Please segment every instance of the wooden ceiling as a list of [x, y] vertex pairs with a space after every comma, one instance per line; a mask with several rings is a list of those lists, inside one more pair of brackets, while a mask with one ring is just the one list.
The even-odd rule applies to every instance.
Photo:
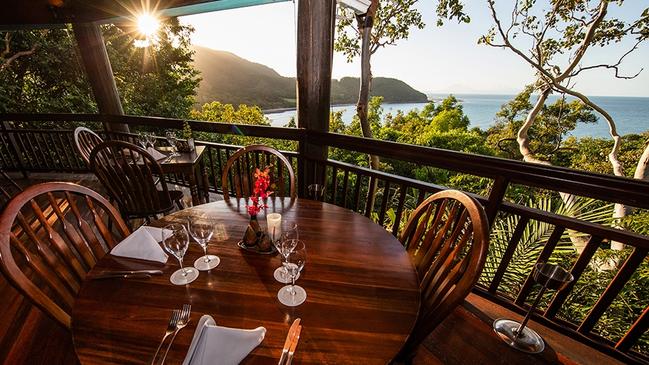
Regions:
[[132, 19], [135, 15], [144, 11], [154, 11], [162, 15], [171, 16], [183, 15], [241, 7], [283, 1], [287, 0], [116, 0], [11, 0], [2, 2], [2, 10], [0, 10], [0, 29], [17, 29], [56, 26], [68, 23], [98, 22], [103, 23], [114, 21], [119, 18]]

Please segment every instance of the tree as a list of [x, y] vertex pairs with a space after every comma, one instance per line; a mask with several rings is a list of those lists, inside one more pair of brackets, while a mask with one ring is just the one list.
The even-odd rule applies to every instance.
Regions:
[[[575, 129], [578, 123], [592, 124], [597, 122], [597, 118], [590, 107], [578, 100], [569, 101], [565, 98], [561, 98], [551, 105], [543, 105], [537, 116], [535, 123], [528, 129], [529, 150], [537, 159], [555, 164], [560, 156], [560, 152], [566, 148], [562, 145], [567, 134]], [[533, 107], [530, 100], [533, 87], [529, 86], [512, 100], [502, 106], [496, 114], [496, 123], [487, 130], [488, 135], [487, 142], [495, 149], [499, 149], [507, 158], [523, 158], [518, 148], [512, 148], [517, 141], [517, 133], [525, 122], [525, 117]]]
[[[35, 113], [54, 112], [95, 113], [97, 109], [78, 51], [75, 39], [70, 27], [58, 29], [29, 30], [0, 33], [5, 40], [5, 50], [14, 55], [34, 49], [32, 53], [5, 60], [0, 71], [0, 112], [31, 112]], [[194, 103], [195, 89], [199, 84], [198, 71], [193, 67], [189, 36], [194, 29], [179, 24], [175, 17], [163, 21], [157, 41], [148, 49], [136, 48], [130, 35], [117, 26], [111, 25], [102, 26], [102, 30], [123, 107], [127, 114], [164, 116], [186, 118]]]
[[[379, 49], [390, 45], [394, 45], [400, 40], [408, 38], [411, 28], [423, 29], [425, 24], [422, 20], [422, 14], [414, 7], [418, 0], [372, 0], [366, 14], [355, 15], [351, 9], [339, 8], [336, 39], [334, 49], [345, 54], [349, 63], [356, 55], [361, 57], [361, 73], [357, 113], [363, 137], [373, 138], [373, 133], [368, 118], [369, 95], [372, 77], [371, 66], [371, 58]], [[469, 18], [463, 11], [463, 7], [459, 0], [440, 0], [438, 3], [437, 12], [439, 16], [438, 25], [443, 25], [442, 18], [455, 18], [459, 21], [469, 22]], [[370, 168], [379, 169], [380, 162], [378, 156], [370, 156]]]
[[[359, 95], [356, 109], [363, 137], [373, 138], [373, 133], [367, 119], [368, 113], [369, 95], [372, 77], [371, 68], [371, 58], [379, 49], [389, 45], [395, 45], [397, 41], [408, 38], [412, 26], [422, 30], [425, 25], [420, 12], [413, 7], [418, 0], [372, 0], [371, 5], [365, 14], [355, 15], [351, 9], [339, 8], [339, 20], [337, 24], [337, 34], [334, 49], [345, 54], [349, 63], [356, 55], [361, 57], [361, 73]], [[379, 156], [370, 156], [370, 168], [379, 169]]]
[[6, 55], [24, 54], [19, 57], [5, 59], [4, 66], [0, 71], [0, 112], [31, 112], [35, 113], [50, 112], [70, 112], [89, 113], [96, 112], [96, 105], [80, 59], [76, 50], [76, 44], [71, 28], [19, 31], [8, 31], [3, 34]]
[[[613, 69], [615, 78], [630, 79], [636, 77], [642, 70], [634, 74], [626, 75], [619, 69], [625, 58], [636, 50], [649, 36], [649, 7], [637, 19], [625, 20], [617, 18], [607, 18], [609, 5], [623, 6], [624, 0], [613, 2], [602, 0], [596, 2], [597, 6], [591, 6], [591, 2], [575, 1], [551, 1], [551, 9], [546, 12], [539, 8], [544, 6], [545, 2], [539, 5], [536, 0], [515, 1], [508, 25], [503, 25], [495, 6], [495, 0], [487, 0], [494, 24], [487, 34], [480, 38], [479, 42], [494, 47], [508, 49], [518, 56], [534, 70], [536, 78], [533, 88], [541, 94], [528, 114], [525, 121], [518, 131], [517, 138], [519, 149], [524, 161], [542, 163], [547, 163], [536, 156], [530, 147], [530, 130], [551, 93], [556, 92], [575, 97], [602, 116], [609, 126], [614, 145], [608, 157], [616, 176], [624, 176], [623, 167], [617, 156], [620, 149], [621, 138], [617, 132], [615, 121], [605, 110], [575, 88], [575, 80], [584, 72], [596, 69]], [[631, 37], [634, 45], [623, 51], [618, 58], [608, 63], [598, 63], [585, 66], [587, 51], [594, 47], [608, 47]], [[649, 143], [633, 174], [637, 178], [647, 178], [647, 164], [649, 160]], [[619, 204], [614, 209], [614, 217], [619, 218], [626, 215], [627, 208]], [[564, 199], [571, 199], [571, 196], [563, 195]]]

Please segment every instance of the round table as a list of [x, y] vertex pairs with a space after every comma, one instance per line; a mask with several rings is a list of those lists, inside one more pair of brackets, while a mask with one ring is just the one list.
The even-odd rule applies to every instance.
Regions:
[[[207, 252], [221, 257], [220, 265], [208, 272], [201, 272], [197, 280], [186, 286], [174, 286], [169, 281], [170, 274], [178, 268], [178, 261], [171, 256], [165, 265], [145, 261], [119, 258], [107, 254], [92, 270], [162, 269], [165, 274], [145, 279], [117, 279], [89, 280], [83, 284], [73, 309], [72, 332], [75, 348], [81, 364], [149, 364], [166, 328], [171, 311], [189, 302], [192, 306], [191, 323], [177, 335], [167, 359], [167, 364], [179, 364], [184, 359], [199, 319], [204, 314], [210, 314], [220, 326], [248, 329], [264, 326], [267, 330], [264, 341], [244, 360], [245, 364], [277, 364], [289, 327], [298, 316], [303, 327], [293, 364], [386, 363], [396, 355], [405, 342], [415, 323], [418, 313], [420, 296], [416, 271], [402, 245], [383, 228], [365, 217], [338, 206], [304, 199], [291, 200], [275, 198], [270, 200], [267, 212], [280, 212], [283, 219], [298, 222], [300, 238], [306, 242], [307, 262], [297, 283], [307, 291], [307, 301], [298, 307], [286, 307], [277, 300], [277, 292], [284, 285], [273, 280], [273, 271], [281, 265], [279, 255], [262, 255], [241, 250], [236, 244], [242, 237], [249, 218], [246, 213], [245, 202], [234, 199], [206, 204], [174, 213], [151, 224], [159, 227], [174, 220], [184, 222], [189, 215], [207, 215], [224, 224], [227, 232], [227, 239], [221, 242], [211, 241]], [[202, 249], [194, 242], [183, 259], [186, 267], [203, 254]], [[258, 220], [265, 226], [265, 214], [261, 213]]]

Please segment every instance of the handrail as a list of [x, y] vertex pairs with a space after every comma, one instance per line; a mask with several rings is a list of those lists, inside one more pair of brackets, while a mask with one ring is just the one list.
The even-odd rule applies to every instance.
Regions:
[[625, 204], [640, 208], [649, 208], [649, 200], [646, 196], [649, 192], [649, 182], [640, 180], [534, 163], [529, 163], [501, 158], [399, 143], [331, 133], [308, 131], [308, 139], [332, 147], [341, 148], [398, 160], [433, 166], [490, 178], [505, 177], [510, 182], [595, 198], [607, 201]]
[[304, 129], [266, 126], [215, 122], [199, 121], [187, 119], [181, 119], [157, 117], [124, 115], [82, 114], [67, 114], [63, 113], [43, 114], [9, 113], [4, 114], [0, 114], [0, 121], [46, 122], [57, 121], [74, 121], [129, 124], [134, 125], [141, 125], [166, 128], [182, 129], [184, 122], [188, 122], [192, 130], [196, 131], [238, 135], [254, 137], [262, 137], [276, 139], [282, 139], [298, 141], [303, 140], [306, 131]]
[[[647, 315], [638, 316], [621, 341], [616, 344], [594, 332], [593, 327], [646, 257], [649, 250], [649, 237], [635, 233], [502, 200], [509, 184], [518, 184], [574, 194], [648, 209], [649, 182], [564, 168], [446, 150], [301, 129], [194, 121], [188, 121], [193, 130], [223, 134], [240, 135], [305, 142], [429, 166], [494, 179], [488, 196], [471, 195], [485, 205], [492, 223], [499, 213], [520, 217], [504, 251], [499, 257], [493, 277], [476, 288], [476, 292], [521, 313], [526, 309], [525, 300], [532, 291], [531, 271], [517, 291], [504, 295], [499, 288], [524, 231], [530, 221], [544, 222], [551, 226], [552, 233], [535, 260], [549, 260], [564, 231], [571, 230], [590, 236], [570, 271], [578, 278], [584, 271], [603, 241], [618, 241], [633, 247], [633, 252], [625, 261], [587, 316], [579, 324], [556, 316], [573, 287], [555, 293], [545, 313], [534, 314], [537, 320], [575, 335], [583, 342], [626, 361], [649, 363], [649, 357], [630, 348], [644, 332]], [[427, 195], [447, 187], [329, 159], [319, 159], [294, 151], [284, 152], [305, 176], [319, 176], [324, 179], [326, 201], [344, 206], [373, 218], [397, 235], [411, 205], [423, 201]], [[151, 117], [61, 114], [0, 114], [0, 121], [26, 121], [25, 128], [12, 128], [11, 123], [1, 123], [0, 137], [8, 140], [15, 137], [16, 149], [20, 150], [17, 156], [0, 154], [0, 164], [15, 170], [43, 170], [76, 171], [82, 168], [68, 150], [71, 131], [36, 129], [38, 122], [75, 121], [121, 123], [180, 129], [184, 121], [180, 119]], [[212, 182], [205, 182], [204, 187], [217, 192], [223, 161], [239, 146], [203, 141], [195, 142], [208, 147], [204, 155]], [[0, 153], [5, 149], [11, 153], [11, 147], [0, 145]], [[135, 134], [127, 133], [131, 139]]]
[[[649, 209], [649, 200], [647, 196], [649, 189], [649, 182], [640, 180], [577, 170], [568, 168], [510, 160], [502, 158], [472, 154], [436, 148], [412, 145], [325, 132], [309, 131], [302, 129], [187, 120], [193, 130], [198, 131], [300, 141], [307, 139], [311, 142], [337, 148], [341, 148], [419, 164], [423, 164], [489, 178], [503, 177], [511, 183], [517, 183], [529, 186], [548, 189]], [[154, 126], [180, 129], [184, 120], [171, 118], [89, 114], [32, 114], [10, 113], [0, 115], [0, 121], [89, 121]]]

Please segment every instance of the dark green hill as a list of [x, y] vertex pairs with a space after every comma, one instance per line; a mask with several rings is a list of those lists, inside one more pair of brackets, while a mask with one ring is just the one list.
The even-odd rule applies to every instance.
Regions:
[[[201, 104], [213, 101], [219, 101], [225, 103], [258, 105], [265, 109], [295, 107], [295, 79], [282, 76], [269, 67], [243, 59], [231, 53], [195, 46], [194, 64], [200, 70], [202, 79], [197, 96], [197, 102]], [[426, 95], [412, 88], [402, 81], [396, 79], [376, 77], [373, 81], [371, 95], [378, 95], [383, 96], [385, 102], [423, 102], [427, 100]], [[340, 80], [332, 80], [331, 103], [338, 104], [355, 103], [358, 97], [359, 83], [358, 78], [345, 77]]]

